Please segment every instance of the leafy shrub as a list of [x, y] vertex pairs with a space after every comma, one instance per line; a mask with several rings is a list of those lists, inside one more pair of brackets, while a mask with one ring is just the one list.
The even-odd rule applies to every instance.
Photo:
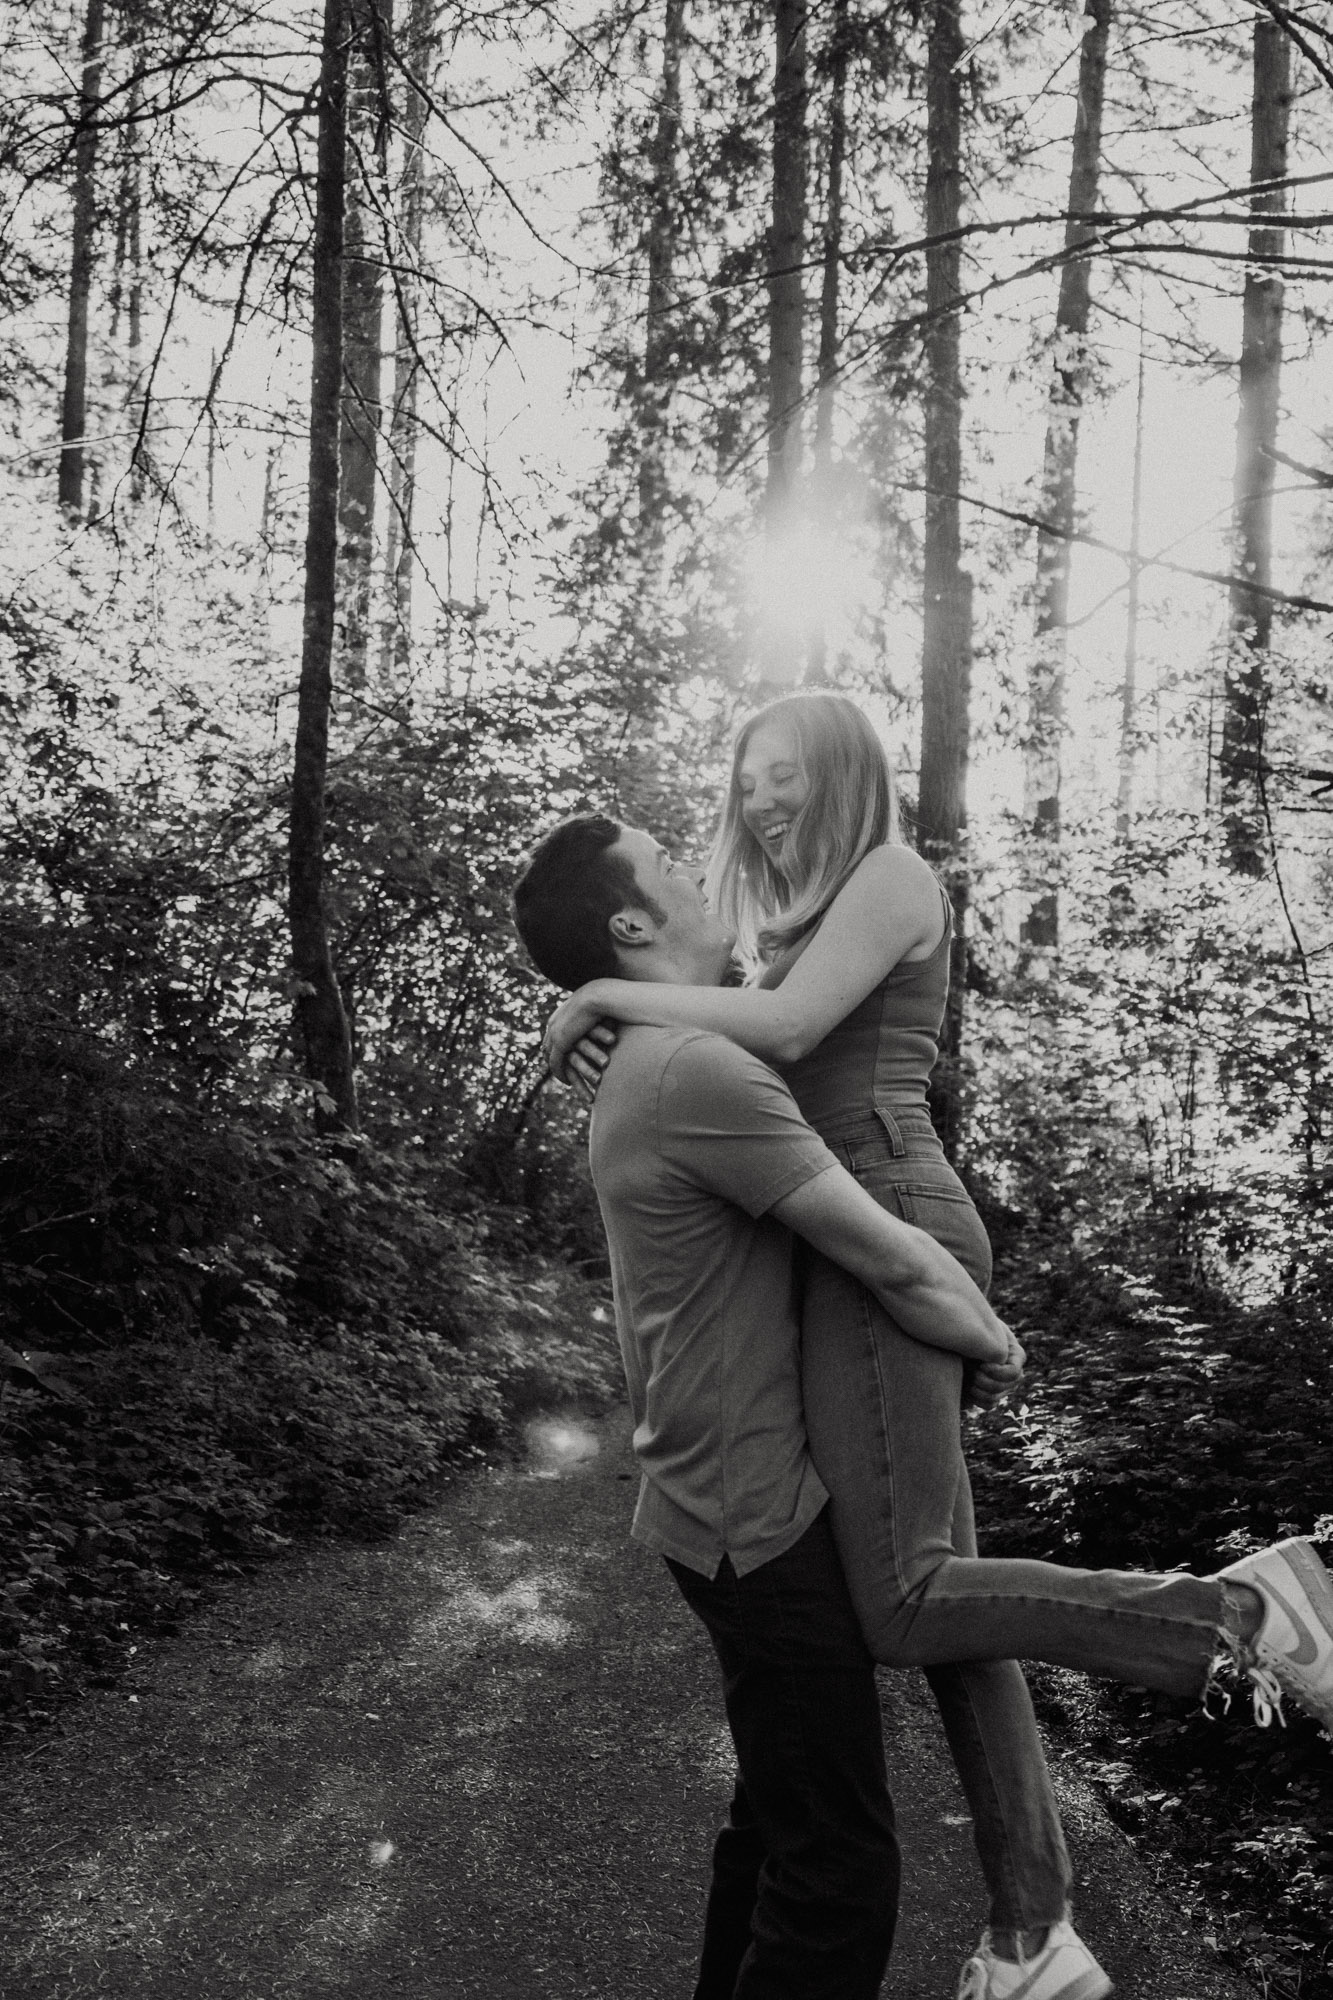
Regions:
[[1085, 1564], [1153, 1567], [1210, 1564], [1285, 1532], [1308, 1533], [1333, 1506], [1333, 1439], [1323, 1418], [1333, 1386], [1326, 1312], [1318, 1297], [1302, 1294], [1261, 1307], [1241, 1308], [1201, 1288], [1171, 1296], [1159, 1281], [1107, 1256], [1023, 1276], [1001, 1274], [1000, 1294], [1032, 1357], [1020, 1405], [985, 1430], [977, 1452], [988, 1517], [1008, 1544]]
[[136, 1631], [174, 1622], [202, 1571], [261, 1554], [299, 1529], [382, 1530], [500, 1435], [515, 1411], [552, 1398], [605, 1395], [619, 1374], [602, 1288], [525, 1246], [524, 1227], [451, 1168], [365, 1142], [319, 1143], [287, 1112], [195, 1090], [177, 1068], [141, 1049], [131, 1063], [101, 1035], [44, 1006], [11, 1009], [0, 1033], [0, 1366], [0, 1700], [12, 1713], [110, 1669]]
[[[1324, 1267], [1312, 1264], [1299, 1292], [1244, 1310], [1203, 1284], [1185, 1285], [1176, 1266], [1154, 1270], [1152, 1232], [1096, 1256], [1054, 1255], [1049, 1241], [1026, 1244], [1011, 1222], [995, 1295], [1030, 1350], [1029, 1371], [1017, 1410], [996, 1413], [975, 1427], [970, 1450], [984, 1553], [1028, 1555], [1078, 1565], [1209, 1570], [1282, 1534], [1333, 1532], [1333, 1438], [1324, 1417], [1333, 1383]], [[1285, 1729], [1256, 1730], [1241, 1694], [1229, 1710], [1097, 1683], [1069, 1696], [1070, 1677], [1040, 1670], [1034, 1678], [1048, 1715], [1078, 1740], [1082, 1758], [1121, 1825], [1173, 1848], [1235, 1961], [1264, 1988], [1333, 2000], [1330, 1925], [1333, 1921], [1333, 1758], [1312, 1721], [1293, 1711]]]

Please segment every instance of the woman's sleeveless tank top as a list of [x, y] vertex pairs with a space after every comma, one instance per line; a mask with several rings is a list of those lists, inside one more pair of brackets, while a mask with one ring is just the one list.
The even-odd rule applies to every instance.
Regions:
[[[781, 1072], [806, 1120], [824, 1137], [871, 1115], [875, 1111], [925, 1110], [928, 1080], [937, 1057], [949, 981], [952, 911], [942, 892], [946, 916], [944, 932], [935, 949], [923, 959], [899, 961], [857, 1007], [831, 1029], [819, 1045], [794, 1063], [781, 1066]], [[815, 934], [816, 925], [765, 970], [759, 985], [769, 988], [779, 986]]]

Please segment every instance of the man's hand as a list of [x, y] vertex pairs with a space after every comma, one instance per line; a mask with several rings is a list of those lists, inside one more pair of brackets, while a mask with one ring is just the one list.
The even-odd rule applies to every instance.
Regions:
[[1010, 1349], [1003, 1360], [979, 1364], [971, 1375], [966, 1398], [968, 1406], [983, 1410], [988, 1409], [1006, 1398], [1021, 1379], [1026, 1361], [1025, 1351], [1012, 1330], [1006, 1324], [1005, 1329]]

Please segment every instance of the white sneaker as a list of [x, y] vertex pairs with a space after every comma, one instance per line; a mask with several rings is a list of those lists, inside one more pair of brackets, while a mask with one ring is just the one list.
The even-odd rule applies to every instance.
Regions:
[[984, 1932], [977, 1952], [963, 1967], [957, 2000], [1102, 2000], [1112, 1992], [1112, 1982], [1067, 1921], [1052, 1925], [1041, 1950], [1018, 1964], [996, 1956], [991, 1947], [991, 1932]]
[[1241, 1670], [1251, 1685], [1256, 1720], [1266, 1728], [1275, 1716], [1285, 1726], [1281, 1697], [1286, 1692], [1333, 1734], [1333, 1579], [1307, 1539], [1291, 1538], [1239, 1561], [1216, 1573], [1220, 1581], [1246, 1584], [1260, 1592], [1265, 1612], [1259, 1630], [1250, 1641], [1241, 1643]]

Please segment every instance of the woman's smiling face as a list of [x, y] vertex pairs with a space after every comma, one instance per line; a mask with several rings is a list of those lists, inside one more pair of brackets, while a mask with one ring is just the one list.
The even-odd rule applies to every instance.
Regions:
[[741, 815], [748, 830], [781, 869], [782, 853], [793, 821], [809, 796], [810, 787], [801, 767], [799, 742], [793, 729], [777, 720], [758, 725], [749, 738], [736, 776], [741, 796]]

